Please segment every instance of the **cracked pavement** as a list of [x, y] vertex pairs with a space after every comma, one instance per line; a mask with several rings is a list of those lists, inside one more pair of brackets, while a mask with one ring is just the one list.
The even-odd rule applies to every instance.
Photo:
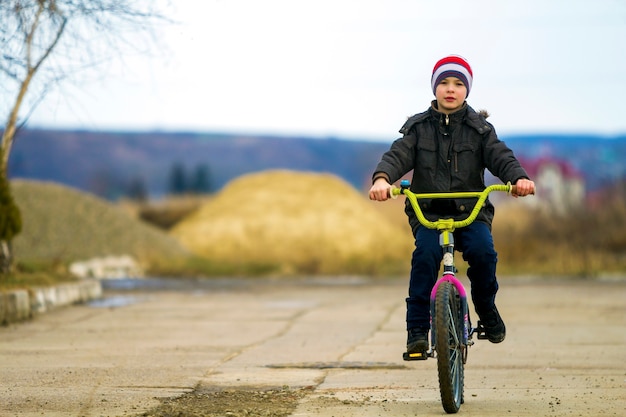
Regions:
[[[161, 400], [200, 390], [271, 388], [307, 388], [292, 416], [314, 416], [442, 415], [435, 360], [402, 362], [406, 285], [405, 279], [368, 279], [356, 277], [331, 277], [294, 280], [185, 281], [179, 285], [106, 289], [103, 302], [61, 308], [26, 322], [0, 328], [0, 416], [136, 416], [159, 405]], [[479, 416], [518, 416], [621, 415], [626, 407], [625, 312], [626, 279], [615, 282], [502, 279], [497, 301], [508, 330], [506, 341], [496, 346], [481, 340], [471, 347], [465, 374], [465, 401], [461, 413]]]

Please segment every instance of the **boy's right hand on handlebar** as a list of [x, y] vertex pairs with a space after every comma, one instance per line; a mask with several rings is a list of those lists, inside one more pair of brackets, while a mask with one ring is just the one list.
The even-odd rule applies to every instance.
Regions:
[[378, 178], [371, 187], [369, 191], [369, 199], [379, 201], [385, 201], [390, 198], [391, 186], [384, 178]]

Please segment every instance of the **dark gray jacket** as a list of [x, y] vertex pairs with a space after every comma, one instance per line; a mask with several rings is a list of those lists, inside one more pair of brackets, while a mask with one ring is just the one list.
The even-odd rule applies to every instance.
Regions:
[[[505, 143], [499, 140], [492, 125], [486, 121], [484, 112], [478, 113], [466, 104], [459, 110], [447, 116], [436, 109], [436, 100], [427, 111], [411, 116], [400, 130], [404, 137], [394, 141], [389, 150], [382, 157], [373, 176], [373, 181], [382, 176], [393, 184], [412, 170], [411, 190], [417, 193], [481, 191], [485, 188], [484, 174], [485, 168], [505, 183], [510, 182], [514, 184], [519, 178], [528, 178], [527, 174], [512, 152]], [[463, 199], [445, 200], [420, 200], [420, 206], [428, 219], [433, 220], [443, 216], [459, 219], [467, 217], [476, 200]], [[491, 225], [494, 213], [494, 206], [488, 200], [481, 210], [477, 220]], [[414, 233], [419, 225], [416, 217], [407, 201], [407, 214]]]

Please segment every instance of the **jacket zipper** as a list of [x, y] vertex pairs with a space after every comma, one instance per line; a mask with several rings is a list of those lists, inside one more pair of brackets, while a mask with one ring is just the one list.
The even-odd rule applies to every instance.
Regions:
[[[449, 165], [452, 161], [451, 160], [451, 156], [452, 144], [452, 138], [448, 149], [448, 156], [447, 161]], [[455, 172], [458, 172], [457, 157], [456, 153], [454, 153], [454, 168]], [[449, 127], [449, 115], [445, 113], [445, 125]]]
[[[454, 169], [458, 174], [458, 153], [456, 152], [452, 152], [454, 155]], [[445, 116], [445, 123], [447, 127], [449, 124], [449, 116], [447, 113]], [[452, 143], [450, 143], [450, 150], [452, 146]], [[448, 162], [450, 162], [450, 158], [448, 158]]]

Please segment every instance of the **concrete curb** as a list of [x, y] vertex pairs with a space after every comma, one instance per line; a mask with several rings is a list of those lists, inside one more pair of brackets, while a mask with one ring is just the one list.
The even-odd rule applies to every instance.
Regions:
[[58, 307], [81, 303], [100, 298], [102, 297], [102, 290], [101, 281], [91, 279], [73, 283], [62, 284], [51, 287], [36, 287], [25, 290], [26, 289], [9, 291], [0, 293], [0, 324], [4, 325], [29, 319], [33, 317], [37, 314], [44, 313]]

